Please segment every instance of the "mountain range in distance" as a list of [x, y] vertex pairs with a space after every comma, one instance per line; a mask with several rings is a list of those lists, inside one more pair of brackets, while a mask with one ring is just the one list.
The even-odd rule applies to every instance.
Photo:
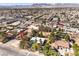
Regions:
[[75, 3], [51, 3], [53, 4], [49, 3], [0, 3], [0, 8], [49, 8], [62, 7], [78, 7], [79, 9], [79, 4]]

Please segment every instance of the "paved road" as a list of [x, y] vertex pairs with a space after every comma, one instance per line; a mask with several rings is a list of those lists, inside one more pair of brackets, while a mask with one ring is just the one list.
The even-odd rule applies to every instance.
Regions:
[[3, 56], [39, 56], [40, 54], [32, 52], [27, 50], [21, 49], [18, 47], [18, 45], [20, 41], [18, 40], [12, 40], [4, 44], [0, 44], [0, 55]]
[[35, 56], [29, 52], [28, 54], [28, 52], [24, 52], [19, 50], [12, 47], [4, 46], [5, 45], [0, 45], [0, 56]]

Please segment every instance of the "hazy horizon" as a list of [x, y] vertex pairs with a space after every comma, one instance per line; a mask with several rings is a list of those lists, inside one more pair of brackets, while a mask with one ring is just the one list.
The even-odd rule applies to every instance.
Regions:
[[79, 3], [0, 3], [0, 5], [5, 6], [17, 5], [27, 5], [38, 4], [79, 4]]

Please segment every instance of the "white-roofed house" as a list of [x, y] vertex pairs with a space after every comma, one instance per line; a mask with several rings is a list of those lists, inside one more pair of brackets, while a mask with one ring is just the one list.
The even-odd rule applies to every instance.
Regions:
[[36, 37], [32, 37], [31, 40], [31, 41], [35, 42], [36, 41], [38, 43], [43, 44], [44, 42], [47, 38]]

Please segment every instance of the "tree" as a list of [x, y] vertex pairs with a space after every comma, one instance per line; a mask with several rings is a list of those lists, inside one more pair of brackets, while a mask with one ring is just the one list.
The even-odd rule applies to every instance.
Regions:
[[33, 43], [32, 46], [32, 50], [35, 51], [40, 49], [40, 44], [37, 43]]
[[32, 30], [32, 37], [37, 36], [39, 35], [38, 31], [34, 30]]
[[48, 41], [46, 42], [51, 43], [55, 41], [55, 33], [53, 32], [52, 31], [48, 37]]
[[45, 44], [45, 46], [43, 48], [43, 52], [46, 56], [48, 52], [50, 47], [49, 44]]
[[54, 39], [55, 40], [61, 40], [63, 37], [67, 42], [70, 38], [70, 36], [66, 33], [64, 33], [64, 30], [60, 28], [57, 30], [55, 29], [51, 32], [50, 37]]
[[64, 38], [67, 42], [70, 38], [70, 37], [67, 33], [64, 37]]
[[49, 56], [58, 56], [58, 52], [54, 51], [56, 50], [49, 49], [48, 53], [46, 54]]
[[51, 36], [49, 36], [47, 42], [48, 44], [52, 44], [50, 43], [54, 42], [54, 38]]
[[47, 43], [50, 44], [55, 41], [56, 37], [56, 34], [53, 30], [48, 37], [48, 39]]
[[56, 41], [57, 40], [61, 40], [61, 37], [63, 33], [63, 29], [60, 28], [56, 31], [55, 36]]
[[4, 32], [0, 32], [0, 35], [4, 36], [6, 34]]
[[2, 40], [2, 43], [7, 43], [5, 42], [11, 41], [9, 39], [5, 38]]
[[28, 49], [30, 46], [30, 42], [28, 37], [25, 37], [24, 39], [20, 41], [20, 46], [19, 44], [20, 48], [24, 49]]
[[44, 37], [43, 34], [42, 30], [39, 34], [39, 37]]
[[73, 44], [73, 47], [75, 56], [79, 56], [79, 46], [77, 44]]
[[28, 49], [30, 47], [29, 42], [30, 41], [23, 40], [21, 41], [20, 42], [20, 48], [24, 49]]
[[13, 35], [9, 36], [5, 33], [4, 32], [3, 37], [2, 43], [5, 43], [9, 41], [14, 38]]
[[4, 37], [5, 33], [1, 32], [0, 32], [0, 42], [4, 40], [5, 36]]
[[26, 34], [24, 37], [24, 38], [26, 41], [30, 41], [30, 36], [29, 38]]
[[51, 48], [49, 44], [46, 44], [43, 49], [43, 51], [44, 55], [49, 56], [57, 56], [58, 54], [59, 53], [52, 49]]

